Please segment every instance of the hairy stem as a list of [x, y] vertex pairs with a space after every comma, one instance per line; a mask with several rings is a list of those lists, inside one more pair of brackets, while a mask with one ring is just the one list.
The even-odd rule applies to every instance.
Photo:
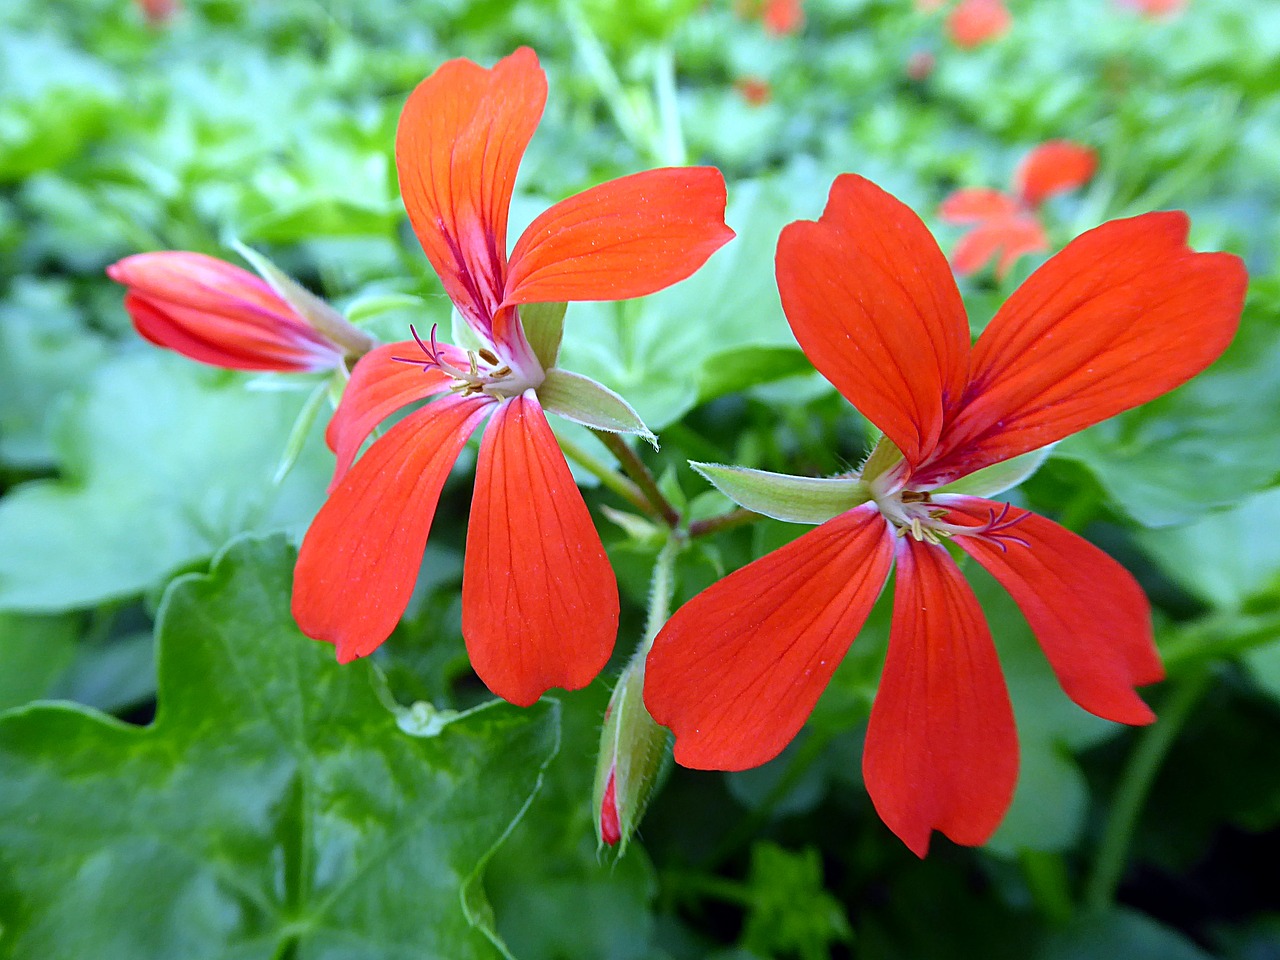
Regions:
[[598, 430], [591, 431], [601, 441], [618, 460], [623, 470], [644, 495], [653, 511], [673, 530], [678, 527], [681, 519], [679, 513], [663, 494], [657, 485], [654, 475], [620, 435]]
[[652, 505], [638, 486], [608, 466], [602, 463], [580, 446], [563, 437], [558, 437], [560, 445], [566, 456], [598, 478], [605, 487], [621, 497], [638, 510], [661, 519], [660, 515], [655, 514]]
[[764, 515], [742, 508], [738, 508], [727, 513], [702, 520], [692, 522], [689, 526], [688, 537], [694, 539], [733, 529], [764, 519]]

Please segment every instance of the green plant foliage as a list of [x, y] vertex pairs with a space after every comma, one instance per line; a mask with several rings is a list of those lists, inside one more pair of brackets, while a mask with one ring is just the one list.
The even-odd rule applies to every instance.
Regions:
[[295, 392], [247, 391], [242, 377], [199, 367], [183, 359], [140, 347], [96, 370], [77, 399], [63, 408], [55, 439], [64, 474], [60, 479], [34, 481], [13, 491], [0, 504], [0, 540], [9, 546], [0, 556], [0, 609], [47, 612], [79, 608], [147, 590], [180, 568], [208, 557], [236, 533], [305, 525], [323, 497], [327, 466], [315, 441], [279, 488], [270, 480], [304, 395]]
[[552, 702], [524, 711], [496, 702], [471, 710], [428, 739], [404, 735], [374, 694], [367, 665], [338, 666], [329, 649], [300, 635], [287, 609], [294, 552], [279, 538], [237, 540], [205, 573], [180, 579], [166, 593], [157, 630], [161, 681], [155, 723], [140, 729], [70, 705], [41, 705], [0, 717], [0, 768], [5, 786], [0, 806], [0, 953], [7, 957], [229, 957], [238, 956], [479, 958], [499, 955], [477, 885], [485, 862], [527, 806], [558, 746], [558, 709]]

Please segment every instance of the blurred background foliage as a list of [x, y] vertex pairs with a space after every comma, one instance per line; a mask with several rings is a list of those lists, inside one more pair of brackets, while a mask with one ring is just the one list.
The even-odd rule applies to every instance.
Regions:
[[[714, 0], [191, 0], [157, 23], [126, 0], [5, 0], [0, 20], [0, 706], [0, 898], [0, 957], [265, 957], [774, 958], [1280, 958], [1280, 547], [1280, 268], [1280, 6], [1268, 0], [1198, 0], [1159, 18], [1113, 0], [1010, 1], [1010, 32], [973, 50], [952, 45], [938, 11], [900, 0], [807, 0], [800, 29], [780, 36], [762, 25], [760, 5]], [[1023, 773], [1008, 821], [984, 850], [957, 849], [940, 838], [921, 864], [879, 824], [860, 782], [858, 751], [887, 636], [888, 609], [878, 609], [799, 739], [773, 764], [737, 775], [674, 772], [623, 860], [596, 851], [590, 804], [593, 752], [610, 679], [527, 713], [483, 703], [460, 638], [458, 591], [471, 459], [465, 453], [445, 495], [410, 613], [374, 664], [338, 669], [329, 648], [303, 640], [287, 621], [288, 543], [306, 529], [332, 468], [316, 429], [284, 483], [272, 478], [310, 384], [210, 370], [141, 344], [102, 268], [140, 249], [193, 249], [230, 259], [233, 239], [256, 247], [388, 340], [449, 317], [449, 305], [406, 225], [391, 161], [395, 124], [407, 91], [445, 59], [465, 55], [489, 64], [522, 43], [536, 48], [551, 79], [547, 113], [523, 165], [512, 219], [520, 226], [555, 200], [606, 179], [664, 163], [714, 163], [726, 172], [735, 240], [690, 281], [640, 302], [570, 307], [563, 364], [622, 391], [660, 434], [664, 490], [695, 518], [727, 508], [684, 464], [688, 458], [818, 475], [851, 468], [869, 448], [870, 427], [813, 372], [790, 338], [772, 279], [773, 244], [783, 223], [817, 216], [838, 172], [864, 173], [920, 211], [948, 250], [960, 232], [937, 222], [938, 203], [956, 186], [1006, 187], [1019, 160], [1040, 141], [1069, 137], [1099, 151], [1098, 176], [1043, 211], [1055, 248], [1101, 220], [1167, 207], [1191, 213], [1193, 246], [1242, 254], [1253, 278], [1241, 335], [1219, 364], [1184, 389], [1064, 442], [1014, 499], [1079, 530], [1129, 565], [1151, 596], [1170, 680], [1149, 692], [1161, 723], [1136, 732], [1085, 715], [1062, 696], [1011, 600], [971, 569], [1003, 660], [1019, 721]], [[802, 531], [770, 520], [696, 543], [679, 558], [678, 600]], [[661, 541], [635, 520], [601, 522], [625, 598], [616, 669], [639, 637], [650, 568]], [[1036, 262], [1028, 257], [1001, 283], [986, 271], [961, 282], [976, 332]], [[588, 501], [617, 510], [626, 504], [597, 486]], [[566, 428], [564, 437], [608, 459], [587, 434]], [[79, 706], [23, 706], [50, 697]]]

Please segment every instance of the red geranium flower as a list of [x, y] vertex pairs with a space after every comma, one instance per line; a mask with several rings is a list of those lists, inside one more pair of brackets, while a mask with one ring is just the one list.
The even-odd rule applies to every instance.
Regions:
[[1115, 0], [1119, 5], [1132, 9], [1147, 17], [1154, 19], [1172, 15], [1180, 12], [1187, 6], [1187, 0]]
[[[517, 704], [531, 704], [549, 687], [581, 688], [606, 662], [615, 639], [618, 610], [617, 585], [595, 528], [542, 409], [554, 405], [547, 391], [608, 393], [588, 380], [554, 369], [558, 325], [549, 347], [545, 327], [529, 328], [528, 304], [623, 299], [646, 295], [687, 277], [734, 234], [723, 222], [726, 186], [714, 168], [659, 169], [621, 178], [562, 201], [534, 220], [507, 257], [507, 217], [517, 167], [544, 109], [547, 81], [532, 50], [521, 49], [488, 71], [467, 60], [449, 61], [417, 87], [404, 108], [397, 135], [396, 157], [401, 189], [413, 228], [453, 303], [478, 343], [470, 352], [421, 338], [372, 350], [358, 364], [328, 432], [338, 460], [331, 495], [303, 540], [296, 572], [292, 610], [304, 633], [335, 644], [340, 662], [368, 654], [388, 637], [408, 604], [440, 491], [459, 451], [486, 416], [468, 532], [462, 592], [462, 625], [473, 666], [493, 692]], [[379, 422], [405, 404], [439, 396], [392, 427], [352, 466], [360, 446]]]
[[1171, 390], [1210, 364], [1233, 338], [1247, 278], [1238, 257], [1188, 250], [1185, 214], [1155, 213], [1105, 224], [1073, 241], [1016, 290], [972, 347], [961, 297], [942, 254], [919, 217], [862, 177], [838, 178], [820, 221], [792, 223], [780, 235], [776, 271], [784, 309], [801, 347], [820, 372], [886, 435], [858, 477], [827, 480], [770, 479], [849, 494], [819, 527], [713, 585], [679, 610], [659, 634], [647, 662], [645, 700], [655, 720], [674, 729], [676, 760], [688, 767], [737, 770], [765, 763], [796, 736], [897, 563], [897, 580], [888, 655], [867, 731], [863, 773], [875, 807], [888, 826], [918, 855], [925, 854], [933, 828], [964, 844], [982, 844], [999, 824], [1011, 799], [1018, 769], [1014, 720], [987, 624], [946, 543], [950, 541], [988, 570], [1014, 596], [1067, 694], [1084, 709], [1114, 721], [1141, 724], [1154, 717], [1132, 688], [1161, 679], [1146, 599], [1133, 577], [1088, 541], [1026, 510], [946, 487], [965, 476], [971, 489], [1001, 489], [971, 474], [1043, 446]]
[[1002, 0], [961, 0], [948, 17], [946, 23], [948, 32], [953, 42], [962, 49], [971, 49], [1003, 36], [1012, 25], [1012, 18]]
[[1091, 179], [1096, 169], [1096, 153], [1091, 148], [1065, 140], [1054, 140], [1038, 146], [1025, 157], [1014, 174], [1015, 193], [1011, 195], [991, 188], [966, 188], [955, 191], [944, 200], [940, 208], [940, 219], [951, 224], [975, 224], [956, 244], [950, 259], [956, 272], [962, 275], [976, 272], [996, 256], [996, 276], [1002, 280], [1018, 259], [1025, 255], [1049, 249], [1049, 240], [1038, 214], [1039, 207], [1049, 196], [1078, 188]]
[[181, 251], [164, 251], [129, 256], [106, 268], [109, 278], [128, 287], [124, 303], [138, 333], [149, 341], [204, 363], [228, 369], [251, 371], [301, 372], [331, 370], [343, 363], [345, 349], [320, 332], [260, 278], [240, 268], [204, 254]]

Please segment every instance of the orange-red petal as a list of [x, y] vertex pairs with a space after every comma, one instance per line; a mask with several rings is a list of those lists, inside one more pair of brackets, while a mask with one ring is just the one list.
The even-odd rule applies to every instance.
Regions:
[[979, 224], [958, 240], [952, 252], [951, 262], [956, 274], [967, 275], [982, 269], [993, 257], [997, 257], [996, 272], [998, 278], [1003, 279], [1018, 259], [1027, 254], [1047, 250], [1049, 246], [1047, 236], [1040, 222], [1032, 215], [1021, 214], [1008, 217], [1002, 217]]
[[609, 658], [617, 633], [619, 605], [616, 581], [595, 526], [541, 408], [532, 392], [503, 402], [485, 431], [480, 450], [468, 531], [462, 595], [462, 629], [474, 670], [495, 694], [522, 707], [534, 703], [549, 687], [579, 689], [592, 681]]
[[986, 568], [1011, 593], [1039, 641], [1065, 692], [1081, 707], [1103, 718], [1129, 724], [1147, 724], [1155, 717], [1133, 688], [1163, 679], [1164, 672], [1154, 645], [1149, 604], [1139, 584], [1120, 564], [1083, 538], [1036, 514], [978, 498], [938, 497], [950, 510], [947, 522], [982, 524], [994, 514], [1007, 510], [1006, 521], [1017, 523], [1008, 532], [1025, 543], [959, 536], [953, 541]]
[[916, 855], [924, 857], [935, 828], [960, 845], [984, 844], [1000, 823], [1011, 801], [1017, 777], [1018, 749], [1013, 713], [990, 633], [977, 599], [944, 547], [906, 537], [897, 540], [897, 569], [893, 621], [886, 664], [870, 717], [862, 770], [871, 799], [884, 822]]
[[924, 461], [938, 440], [946, 414], [961, 398], [968, 370], [969, 333], [963, 304], [947, 261], [926, 227], [908, 207], [866, 179], [848, 173], [836, 179], [820, 221], [798, 221], [783, 228], [777, 251], [777, 279], [785, 314], [800, 345], [815, 367], [898, 447], [911, 465]]
[[414, 587], [440, 491], [463, 445], [493, 403], [486, 398], [449, 396], [435, 401], [405, 418], [377, 441], [346, 475], [318, 513], [302, 543], [295, 572], [292, 604], [293, 616], [304, 634], [336, 645], [338, 661], [345, 662], [372, 652], [389, 636], [405, 610]]
[[887, 578], [892, 558], [892, 538], [887, 524], [873, 506], [862, 506], [839, 516], [716, 583], [681, 607], [657, 636], [646, 664], [644, 701], [654, 719], [675, 732], [675, 758], [681, 765], [701, 769], [741, 770], [761, 764], [775, 757], [797, 734], [863, 624]]
[[1152, 213], [1109, 223], [1083, 234], [1036, 271], [1005, 303], [975, 345], [967, 400], [950, 425], [927, 475], [939, 483], [1043, 446], [1171, 390], [1200, 372], [1221, 354], [1236, 333], [1248, 279], [1241, 259], [1225, 253], [1196, 253], [1186, 246], [1188, 223], [1184, 213]]
[[1065, 140], [1055, 140], [1039, 145], [1025, 157], [1014, 174], [1015, 188], [1025, 203], [1034, 207], [1053, 194], [1077, 189], [1089, 181], [1097, 169], [1097, 154], [1091, 147]]
[[939, 216], [944, 222], [957, 224], [976, 223], [986, 220], [1012, 216], [1019, 212], [1017, 200], [1001, 191], [990, 188], [962, 188], [951, 193], [944, 199], [939, 208]]
[[[353, 370], [340, 402], [326, 430], [326, 440], [336, 457], [335, 472], [330, 486], [331, 490], [342, 480], [362, 445], [374, 428], [393, 412], [413, 402], [446, 392], [454, 381], [438, 368], [425, 369], [426, 359], [415, 340], [380, 346], [362, 357]], [[463, 370], [467, 364], [464, 352], [453, 346], [438, 345], [438, 350]], [[395, 358], [415, 359], [422, 356], [423, 364], [401, 362]]]
[[801, 0], [767, 0], [762, 15], [762, 21], [767, 31], [776, 36], [788, 35], [799, 31], [804, 25], [805, 17]]
[[534, 220], [518, 240], [512, 254], [505, 298], [507, 304], [521, 303], [618, 300], [644, 296], [687, 278], [735, 234], [724, 222], [726, 189], [722, 173], [713, 167], [659, 168], [609, 181], [557, 203]]
[[396, 161], [403, 199], [416, 235], [449, 295], [464, 317], [485, 336], [502, 297], [506, 274], [506, 232], [510, 201], [519, 163], [545, 108], [547, 81], [533, 51], [523, 47], [488, 70], [462, 58], [446, 62], [412, 92], [401, 115], [396, 140]]

